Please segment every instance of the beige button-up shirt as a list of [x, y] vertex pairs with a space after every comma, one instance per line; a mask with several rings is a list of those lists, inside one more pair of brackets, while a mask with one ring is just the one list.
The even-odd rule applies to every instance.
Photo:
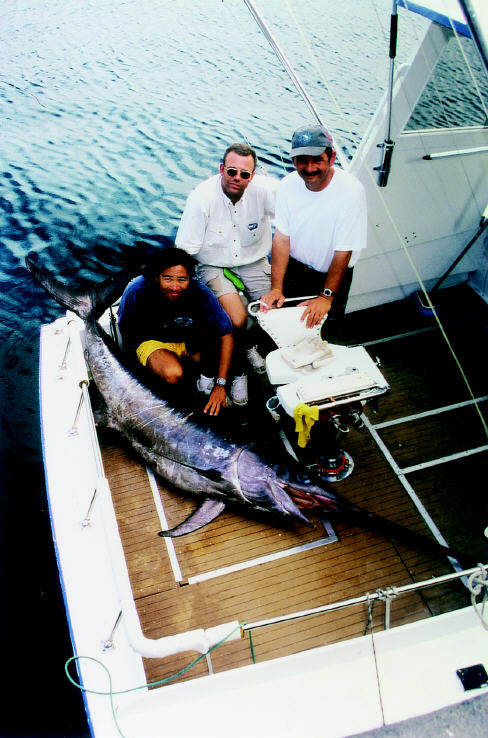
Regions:
[[176, 246], [185, 250], [196, 258], [199, 263], [223, 267], [229, 267], [253, 263], [270, 253], [272, 240], [271, 221], [274, 215], [275, 193], [279, 181], [271, 176], [255, 175], [240, 199], [234, 204], [222, 190], [220, 173], [201, 183], [190, 193], [182, 216], [176, 238]]

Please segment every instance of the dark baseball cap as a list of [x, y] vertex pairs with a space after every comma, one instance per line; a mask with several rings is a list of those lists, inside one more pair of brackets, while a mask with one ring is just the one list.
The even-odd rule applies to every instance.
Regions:
[[333, 140], [331, 135], [321, 125], [309, 125], [301, 127], [295, 131], [292, 137], [291, 148], [291, 157], [303, 155], [318, 156], [324, 152], [327, 148], [333, 148]]

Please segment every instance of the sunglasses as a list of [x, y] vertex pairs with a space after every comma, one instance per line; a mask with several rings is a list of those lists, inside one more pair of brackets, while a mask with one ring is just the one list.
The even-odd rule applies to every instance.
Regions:
[[253, 173], [247, 170], [239, 169], [232, 167], [225, 167], [225, 170], [228, 176], [233, 177], [234, 177], [239, 173], [240, 178], [244, 179], [245, 180], [249, 179]]

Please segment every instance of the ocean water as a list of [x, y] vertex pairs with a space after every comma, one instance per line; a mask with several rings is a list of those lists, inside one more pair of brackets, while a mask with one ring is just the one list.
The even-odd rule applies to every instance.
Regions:
[[[62, 310], [31, 280], [24, 266], [25, 254], [36, 251], [42, 264], [66, 280], [99, 280], [120, 267], [138, 239], [155, 245], [174, 236], [186, 196], [197, 182], [216, 172], [224, 149], [231, 141], [244, 140], [255, 146], [263, 170], [281, 177], [290, 167], [288, 152], [292, 130], [312, 117], [245, 7], [239, 0], [3, 0], [0, 33], [0, 462], [2, 505], [2, 635], [7, 647], [4, 669], [5, 694], [0, 736], [88, 736], [81, 697], [64, 676], [64, 662], [72, 654], [57, 573], [44, 486], [38, 408], [38, 335], [41, 324], [58, 316]], [[258, 0], [257, 4], [308, 91], [324, 123], [330, 127], [344, 156], [351, 157], [386, 87], [388, 78], [388, 35], [391, 0], [306, 0]], [[399, 63], [407, 60], [425, 25], [400, 11]]]

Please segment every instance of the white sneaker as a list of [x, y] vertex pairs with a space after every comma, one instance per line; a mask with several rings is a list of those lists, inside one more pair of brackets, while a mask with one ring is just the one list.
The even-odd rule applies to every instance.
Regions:
[[205, 375], [201, 374], [199, 379], [197, 381], [197, 387], [198, 391], [206, 395], [210, 395], [214, 386], [214, 377], [206, 377]]
[[242, 406], [246, 405], [248, 401], [248, 384], [246, 375], [235, 376], [231, 384], [230, 394], [232, 401], [235, 405]]
[[259, 353], [256, 346], [254, 346], [247, 351], [247, 358], [252, 367], [256, 373], [261, 374], [265, 373], [266, 369], [265, 362]]

